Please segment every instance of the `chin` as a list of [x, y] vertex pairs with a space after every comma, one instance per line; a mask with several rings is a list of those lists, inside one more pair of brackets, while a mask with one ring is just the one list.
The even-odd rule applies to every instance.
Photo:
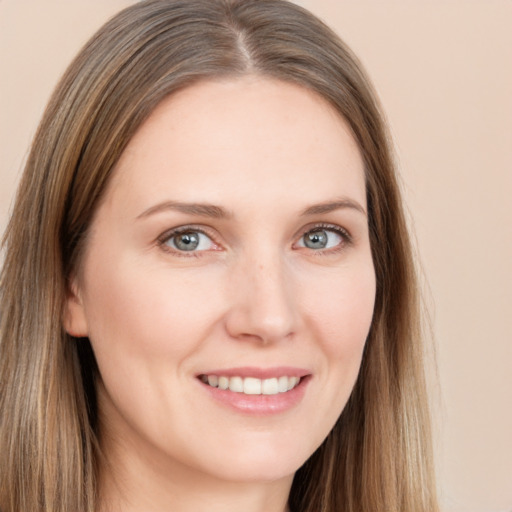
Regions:
[[264, 443], [255, 441], [251, 446], [246, 445], [242, 449], [232, 446], [228, 453], [221, 454], [219, 458], [214, 454], [215, 460], [210, 463], [208, 472], [213, 473], [220, 479], [238, 483], [265, 482], [270, 482], [288, 478], [292, 479], [295, 473], [306, 461], [316, 448], [312, 447], [306, 451], [303, 443], [292, 443], [286, 442]]

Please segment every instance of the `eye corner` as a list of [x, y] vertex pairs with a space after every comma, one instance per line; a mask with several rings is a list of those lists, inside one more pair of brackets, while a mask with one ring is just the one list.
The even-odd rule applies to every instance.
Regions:
[[[339, 252], [348, 246], [352, 245], [353, 239], [348, 230], [336, 224], [322, 223], [307, 226], [303, 229], [298, 240], [293, 245], [294, 248], [310, 250], [313, 254], [331, 254]], [[309, 235], [309, 243], [307, 238]]]
[[174, 256], [183, 257], [198, 257], [203, 256], [203, 253], [223, 251], [222, 247], [215, 239], [213, 234], [203, 227], [192, 225], [185, 225], [168, 230], [158, 237], [155, 244], [163, 251]]

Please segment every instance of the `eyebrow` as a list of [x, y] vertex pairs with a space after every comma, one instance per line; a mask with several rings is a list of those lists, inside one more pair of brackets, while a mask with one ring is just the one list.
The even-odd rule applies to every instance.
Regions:
[[170, 210], [177, 211], [181, 213], [197, 216], [207, 217], [219, 219], [231, 218], [233, 215], [225, 209], [216, 205], [205, 203], [188, 203], [173, 201], [165, 201], [149, 208], [137, 216], [137, 219], [144, 218], [154, 214]]
[[[137, 219], [145, 218], [155, 214], [170, 210], [190, 215], [220, 219], [232, 218], [234, 215], [223, 207], [207, 203], [189, 203], [174, 201], [165, 201], [147, 209], [137, 216]], [[348, 198], [343, 198], [338, 200], [324, 202], [310, 206], [301, 212], [300, 216], [307, 216], [325, 214], [338, 210], [347, 208], [355, 210], [366, 216], [367, 214], [364, 208], [358, 202]]]
[[358, 211], [367, 217], [367, 213], [361, 204], [354, 200], [347, 198], [342, 198], [337, 200], [324, 202], [307, 207], [300, 215], [303, 216], [318, 215], [328, 213], [341, 209], [352, 209]]

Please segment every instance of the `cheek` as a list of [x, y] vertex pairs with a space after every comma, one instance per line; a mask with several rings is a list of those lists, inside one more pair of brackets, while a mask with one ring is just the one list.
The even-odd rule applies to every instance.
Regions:
[[368, 264], [354, 270], [334, 273], [315, 280], [315, 287], [310, 287], [305, 299], [308, 303], [307, 309], [320, 339], [324, 350], [329, 357], [349, 361], [351, 357], [360, 357], [370, 328], [373, 314], [376, 287], [373, 266]]
[[313, 333], [318, 374], [318, 385], [312, 389], [316, 412], [316, 420], [315, 431], [309, 436], [319, 445], [334, 425], [347, 403], [359, 373], [364, 347], [372, 321], [376, 287], [373, 266], [370, 262], [364, 265], [340, 267], [334, 271], [317, 274], [312, 286], [302, 288], [309, 291], [302, 297], [304, 302], [309, 331]]
[[181, 272], [178, 280], [176, 273], [167, 269], [146, 268], [131, 261], [118, 261], [112, 266], [98, 266], [98, 271], [93, 274], [86, 287], [86, 314], [89, 324], [89, 335], [97, 356], [119, 354], [118, 361], [131, 357], [135, 366], [145, 359], [163, 361], [172, 358], [174, 362], [194, 350], [207, 333], [216, 314], [215, 307], [215, 300], [211, 300], [208, 293], [210, 278], [196, 274]]

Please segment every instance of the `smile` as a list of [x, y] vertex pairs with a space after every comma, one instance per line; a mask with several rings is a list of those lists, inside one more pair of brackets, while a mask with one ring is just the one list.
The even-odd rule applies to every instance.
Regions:
[[232, 376], [202, 375], [200, 377], [202, 382], [212, 387], [222, 390], [228, 390], [237, 393], [242, 393], [248, 395], [276, 395], [280, 393], [285, 393], [295, 388], [300, 382], [300, 377], [282, 375], [284, 376], [262, 379], [251, 377]]

